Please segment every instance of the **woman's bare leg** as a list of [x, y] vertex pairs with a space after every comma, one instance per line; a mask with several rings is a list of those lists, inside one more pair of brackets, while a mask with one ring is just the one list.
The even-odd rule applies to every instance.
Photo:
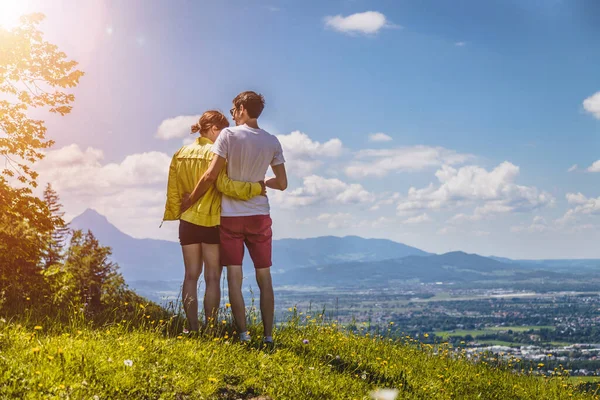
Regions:
[[198, 297], [197, 293], [198, 289], [198, 280], [202, 272], [202, 267], [203, 263], [202, 256], [202, 244], [191, 244], [182, 246], [183, 255], [185, 267], [185, 276], [183, 284], [182, 295], [183, 303], [190, 330], [195, 331], [199, 331], [198, 312]]
[[216, 318], [220, 305], [221, 295], [220, 282], [222, 271], [222, 267], [220, 264], [220, 246], [217, 244], [204, 244], [203, 242], [202, 247], [203, 258], [205, 267], [204, 272], [204, 277], [206, 284], [206, 289], [204, 297], [204, 301], [205, 319], [208, 326], [209, 317]]

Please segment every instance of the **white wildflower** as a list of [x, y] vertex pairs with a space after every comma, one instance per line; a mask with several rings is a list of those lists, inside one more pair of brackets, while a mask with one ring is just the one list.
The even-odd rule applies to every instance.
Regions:
[[370, 393], [371, 398], [375, 400], [394, 400], [396, 399], [398, 394], [398, 390], [396, 389], [380, 389], [376, 391]]
[[133, 365], [133, 361], [128, 359], [129, 360], [124, 360], [124, 364], [129, 367], [132, 367]]

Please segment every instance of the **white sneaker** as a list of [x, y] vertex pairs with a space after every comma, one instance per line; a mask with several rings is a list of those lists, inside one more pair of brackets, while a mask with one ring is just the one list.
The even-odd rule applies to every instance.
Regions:
[[241, 332], [239, 338], [240, 338], [240, 342], [247, 343], [251, 341], [251, 338], [248, 332]]

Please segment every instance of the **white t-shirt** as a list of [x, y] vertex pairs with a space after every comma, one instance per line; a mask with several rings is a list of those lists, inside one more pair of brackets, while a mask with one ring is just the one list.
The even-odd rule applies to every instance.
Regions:
[[[247, 124], [223, 129], [212, 147], [213, 152], [227, 160], [227, 173], [232, 180], [248, 182], [256, 182], [264, 180], [269, 166], [276, 166], [285, 162], [280, 142], [276, 137], [261, 129], [250, 128]], [[267, 196], [257, 196], [247, 201], [239, 200], [223, 195], [221, 215], [225, 217], [240, 216], [267, 215], [271, 212]]]

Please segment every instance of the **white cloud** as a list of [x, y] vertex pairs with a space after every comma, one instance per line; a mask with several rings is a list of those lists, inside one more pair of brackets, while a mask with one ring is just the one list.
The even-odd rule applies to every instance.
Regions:
[[511, 232], [519, 233], [521, 232], [536, 233], [540, 233], [549, 231], [555, 229], [550, 226], [544, 218], [540, 216], [535, 216], [531, 224], [527, 225], [523, 225], [515, 226], [511, 227]]
[[322, 143], [312, 140], [307, 134], [297, 131], [295, 131], [287, 135], [279, 135], [277, 136], [282, 145], [288, 173], [303, 177], [308, 175], [323, 164], [323, 159], [330, 158], [338, 158], [343, 152], [343, 145], [340, 139], [336, 138], [328, 140], [327, 142]]
[[379, 200], [369, 209], [372, 211], [378, 210], [381, 206], [386, 205], [391, 205], [395, 203], [401, 198], [401, 194], [396, 192], [397, 193], [391, 193], [388, 192], [379, 194], [378, 195]]
[[446, 226], [437, 230], [436, 233], [438, 235], [462, 235], [460, 236], [470, 235], [480, 237], [490, 236], [490, 231], [476, 230], [470, 230], [460, 229], [455, 226]]
[[586, 196], [581, 193], [566, 193], [566, 198], [569, 204], [579, 204], [579, 205], [587, 203], [588, 200]]
[[276, 191], [270, 195], [274, 203], [284, 208], [291, 208], [325, 202], [336, 204], [348, 204], [371, 203], [375, 200], [375, 196], [366, 190], [359, 184], [349, 184], [337, 179], [328, 179], [320, 176], [312, 175], [304, 178], [303, 186], [291, 191], [282, 192]]
[[176, 230], [171, 226], [158, 229], [164, 210], [168, 170], [171, 157], [161, 152], [148, 152], [129, 155], [119, 162], [113, 163], [105, 162], [103, 152], [93, 148], [81, 149], [77, 144], [68, 146], [47, 152], [46, 157], [37, 164], [36, 168], [40, 173], [39, 182], [41, 187], [50, 182], [59, 195], [65, 211], [72, 217], [89, 208], [95, 209], [113, 221], [119, 229], [136, 237], [160, 237], [171, 240], [177, 240]]
[[368, 12], [357, 13], [347, 16], [338, 15], [325, 17], [325, 26], [339, 32], [350, 34], [363, 34], [370, 35], [375, 34], [384, 28], [393, 27], [395, 26], [389, 23], [385, 15], [379, 12], [373, 11], [366, 11]]
[[393, 226], [397, 225], [393, 219], [382, 217], [374, 220], [370, 219], [357, 219], [357, 216], [352, 214], [339, 212], [340, 213], [324, 213], [320, 214], [315, 218], [312, 217], [295, 221], [298, 224], [316, 226], [317, 231], [322, 224], [327, 224], [327, 228], [331, 229], [352, 228], [379, 228]]
[[388, 135], [384, 133], [372, 133], [374, 134], [369, 134], [369, 141], [374, 142], [388, 142], [393, 140], [393, 138]]
[[457, 47], [462, 47], [466, 46], [466, 42], [462, 41], [458, 41], [460, 42], [456, 42], [453, 44]]
[[600, 215], [600, 197], [596, 198], [589, 198], [581, 193], [567, 193], [566, 196], [568, 203], [574, 205], [574, 207], [566, 211], [566, 213], [560, 218], [555, 221], [556, 224], [562, 227], [573, 225], [571, 231], [576, 232], [587, 229], [583, 227], [590, 225], [589, 223], [585, 224], [580, 223], [582, 218], [588, 223], [590, 216]]
[[195, 115], [193, 116], [179, 116], [163, 120], [156, 131], [155, 137], [160, 139], [167, 140], [175, 138], [184, 138], [190, 135], [192, 125], [198, 122], [200, 115]]
[[348, 176], [355, 178], [363, 178], [369, 176], [382, 177], [392, 172], [418, 171], [430, 167], [438, 167], [442, 165], [450, 165], [461, 164], [472, 158], [472, 155], [458, 153], [441, 147], [420, 146], [404, 147], [389, 149], [379, 149], [381, 150], [370, 149], [359, 151], [355, 156], [355, 160], [346, 167], [345, 171]]
[[573, 172], [577, 170], [578, 169], [578, 165], [576, 164], [572, 165], [568, 170], [568, 172]]
[[590, 172], [600, 172], [600, 160], [599, 160], [595, 162], [589, 167], [588, 167], [587, 171]]
[[585, 111], [593, 115], [595, 118], [600, 119], [600, 92], [597, 92], [591, 96], [587, 98], [583, 101], [583, 106]]
[[401, 222], [404, 224], [418, 224], [422, 223], [429, 222], [432, 220], [428, 214], [424, 213], [422, 214], [417, 216], [411, 217]]
[[336, 229], [340, 228], [349, 227], [352, 223], [354, 218], [351, 214], [347, 213], [338, 213], [332, 214], [326, 213], [324, 214], [320, 214], [316, 219], [317, 222], [323, 222], [327, 223], [327, 227], [331, 229]]
[[119, 192], [124, 188], [137, 187], [155, 184], [166, 184], [167, 175], [171, 157], [159, 152], [149, 152], [129, 155], [119, 163], [112, 163], [102, 164], [103, 152], [97, 149], [89, 148], [84, 151], [80, 149], [77, 144], [72, 145], [48, 152], [37, 168], [40, 173], [40, 178], [53, 184], [57, 191], [83, 195], [109, 195]]
[[600, 197], [596, 198], [588, 198], [580, 193], [574, 194], [569, 192], [566, 196], [569, 203], [577, 206], [572, 209], [568, 210], [567, 214], [569, 213], [572, 215], [580, 214], [591, 215], [595, 215], [600, 214]]
[[518, 185], [514, 182], [519, 173], [519, 167], [505, 161], [490, 172], [478, 166], [466, 166], [458, 169], [448, 166], [444, 166], [435, 173], [440, 185], [436, 187], [432, 184], [422, 189], [410, 188], [406, 197], [401, 200], [397, 207], [398, 215], [404, 215], [417, 213], [429, 210], [451, 209], [459, 206], [476, 205], [473, 215], [459, 214], [451, 219], [450, 222], [460, 222], [468, 220], [478, 220], [490, 215], [501, 213], [530, 211], [553, 203], [554, 199], [549, 193], [543, 192], [534, 187], [530, 187]]

